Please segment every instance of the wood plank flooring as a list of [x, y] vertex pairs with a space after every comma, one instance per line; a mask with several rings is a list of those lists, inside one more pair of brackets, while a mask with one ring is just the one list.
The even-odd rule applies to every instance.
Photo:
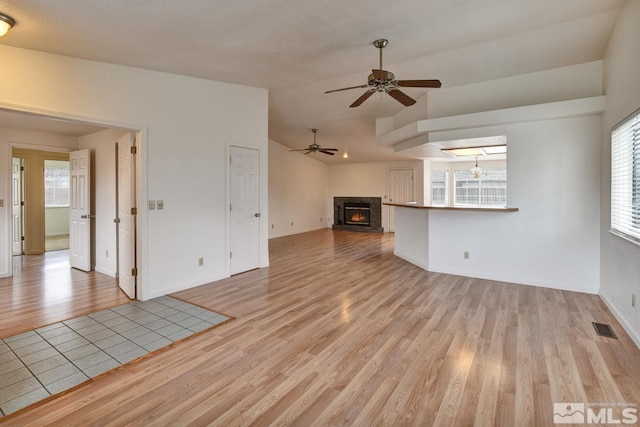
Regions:
[[[6, 418], [5, 423], [17, 425], [178, 425], [255, 426], [278, 425], [314, 426], [459, 425], [538, 426], [553, 425], [553, 402], [601, 402], [640, 403], [640, 352], [597, 296], [426, 272], [393, 256], [393, 235], [323, 231], [273, 239], [270, 243], [270, 266], [173, 295], [179, 298], [238, 318], [234, 321], [200, 335], [183, 344], [134, 363], [47, 402]], [[591, 321], [611, 324], [619, 340], [596, 336]], [[27, 315], [25, 322], [34, 322], [39, 316]]]
[[128, 302], [126, 295], [118, 288], [114, 278], [95, 272], [83, 272], [69, 268], [69, 253], [65, 250], [46, 252], [42, 255], [26, 255], [13, 257], [13, 277], [0, 279], [0, 337], [5, 337], [63, 320], [94, 312]]

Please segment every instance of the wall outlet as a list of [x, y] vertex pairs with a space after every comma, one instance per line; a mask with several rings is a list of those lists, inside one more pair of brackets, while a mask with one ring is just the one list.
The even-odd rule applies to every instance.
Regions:
[[272, 224], [272, 229], [274, 229], [274, 224]]
[[109, 256], [109, 251], [107, 250], [105, 250], [105, 257], [108, 258]]
[[464, 259], [469, 259], [469, 253], [468, 251], [464, 251], [463, 256]]
[[201, 257], [199, 258], [198, 259], [198, 266], [203, 266], [204, 264], [204, 259], [205, 258]]
[[164, 209], [164, 204], [163, 200], [157, 200], [157, 209], [160, 210]]
[[291, 220], [291, 226], [295, 225], [294, 224], [293, 220], [292, 222]]
[[148, 203], [148, 210], [155, 210], [156, 206], [156, 204], [154, 200], [149, 200]]
[[634, 309], [636, 306], [636, 294], [634, 293], [632, 293], [631, 298], [631, 304]]

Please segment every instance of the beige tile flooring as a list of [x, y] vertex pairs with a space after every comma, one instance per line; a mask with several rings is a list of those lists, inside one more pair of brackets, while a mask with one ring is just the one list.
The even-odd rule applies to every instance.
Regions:
[[69, 235], [63, 235], [61, 236], [45, 236], [45, 252], [53, 251], [69, 249]]
[[143, 302], [137, 301], [53, 324], [16, 335], [0, 339], [0, 418], [50, 396], [80, 384], [87, 380], [189, 336], [229, 320], [226, 316], [168, 296], [164, 296]]

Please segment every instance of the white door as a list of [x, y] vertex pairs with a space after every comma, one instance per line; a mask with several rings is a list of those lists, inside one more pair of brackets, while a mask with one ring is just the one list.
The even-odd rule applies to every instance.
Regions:
[[22, 240], [23, 236], [22, 213], [23, 206], [22, 205], [23, 198], [22, 183], [22, 158], [13, 158], [12, 161], [12, 233], [13, 237], [12, 246], [13, 255], [21, 255], [23, 252]]
[[136, 298], [136, 289], [135, 232], [135, 217], [134, 210], [136, 206], [135, 199], [135, 164], [132, 149], [135, 143], [133, 134], [126, 134], [118, 140], [117, 145], [118, 156], [117, 161], [117, 203], [118, 209], [116, 221], [118, 225], [118, 285], [132, 299]]
[[259, 150], [231, 146], [230, 151], [231, 156], [230, 163], [230, 246], [231, 252], [230, 273], [235, 274], [254, 269], [259, 267], [259, 243], [260, 221], [259, 198]]
[[[414, 201], [414, 184], [413, 169], [396, 169], [394, 170], [389, 170], [389, 202], [400, 203]], [[389, 213], [389, 232], [395, 232], [395, 211], [394, 207], [390, 206]]]
[[91, 232], [90, 228], [91, 212], [91, 188], [90, 175], [91, 177], [90, 152], [88, 149], [71, 152], [69, 156], [71, 181], [70, 186], [70, 266], [87, 272], [91, 270]]

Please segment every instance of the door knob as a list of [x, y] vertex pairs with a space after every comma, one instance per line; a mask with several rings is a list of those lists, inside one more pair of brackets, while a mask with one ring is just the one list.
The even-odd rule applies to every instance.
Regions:
[[255, 217], [259, 217], [262, 215], [259, 213], [255, 213], [254, 215]]
[[88, 215], [81, 215], [81, 219], [87, 219], [88, 217]]

